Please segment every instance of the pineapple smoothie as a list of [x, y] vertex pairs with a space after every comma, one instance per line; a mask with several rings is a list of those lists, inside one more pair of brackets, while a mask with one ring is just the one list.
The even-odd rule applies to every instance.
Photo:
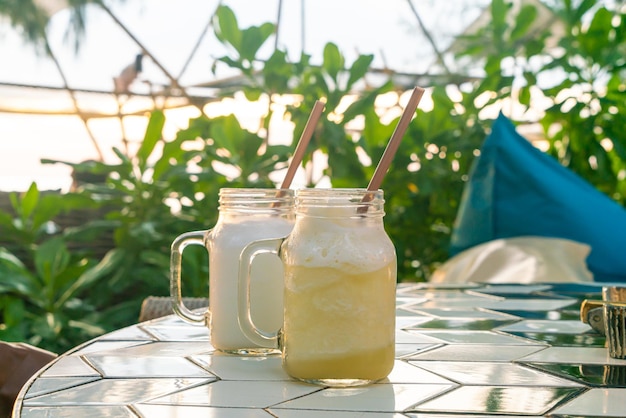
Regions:
[[282, 256], [285, 270], [283, 365], [288, 374], [299, 379], [316, 383], [332, 382], [337, 387], [344, 379], [349, 386], [356, 381], [372, 382], [386, 377], [393, 367], [395, 350], [395, 307], [396, 261], [395, 250], [383, 228], [382, 217], [354, 217], [354, 207], [343, 208], [315, 208], [298, 221], [289, 239], [284, 243]]

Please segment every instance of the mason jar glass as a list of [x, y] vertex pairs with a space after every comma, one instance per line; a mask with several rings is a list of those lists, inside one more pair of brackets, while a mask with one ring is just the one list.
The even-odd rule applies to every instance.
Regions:
[[[292, 232], [282, 240], [266, 240], [248, 245], [242, 253], [240, 274], [239, 315], [242, 330], [259, 344], [281, 349], [284, 369], [290, 376], [307, 382], [330, 386], [356, 386], [374, 382], [386, 377], [393, 367], [395, 355], [395, 295], [397, 268], [395, 249], [384, 228], [384, 200], [382, 190], [372, 192], [360, 189], [304, 189], [296, 191], [296, 220]], [[247, 264], [259, 254], [273, 252], [279, 255], [284, 267], [284, 321], [280, 331], [273, 333], [261, 332], [251, 319], [246, 304], [248, 288], [255, 280], [247, 274]]]
[[[244, 335], [240, 329], [237, 316], [237, 299], [239, 256], [243, 248], [252, 241], [286, 236], [292, 229], [294, 221], [293, 201], [295, 192], [285, 189], [222, 188], [219, 193], [219, 214], [217, 222], [212, 229], [185, 233], [176, 238], [172, 245], [170, 271], [171, 296], [174, 312], [186, 322], [207, 325], [210, 331], [210, 340], [213, 347], [224, 352], [240, 354], [264, 354], [271, 351], [256, 344]], [[272, 330], [281, 326], [283, 318], [283, 265], [271, 255], [259, 255], [252, 266], [254, 282], [250, 292], [251, 314], [255, 322], [261, 329]], [[187, 245], [200, 245], [206, 248], [209, 258], [209, 309], [202, 312], [191, 311], [184, 306], [181, 295], [181, 264], [183, 251]]]

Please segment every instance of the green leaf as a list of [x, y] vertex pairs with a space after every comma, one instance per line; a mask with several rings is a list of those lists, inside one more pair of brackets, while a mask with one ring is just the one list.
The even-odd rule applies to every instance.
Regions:
[[527, 86], [535, 86], [537, 83], [537, 78], [535, 74], [531, 72], [527, 71], [525, 71], [524, 74], [523, 74], [527, 84]]
[[0, 265], [7, 267], [14, 271], [28, 271], [22, 261], [9, 251], [6, 248], [0, 247]]
[[[579, 5], [574, 11], [571, 22], [577, 23], [582, 21], [584, 15], [594, 7], [598, 3], [597, 0], [583, 0]], [[568, 0], [568, 3], [572, 1]]]
[[232, 10], [227, 6], [222, 5], [217, 9], [214, 20], [215, 36], [223, 43], [230, 44], [238, 53], [241, 49], [242, 37], [242, 33], [238, 26], [237, 18]]
[[605, 8], [599, 8], [596, 12], [586, 32], [579, 35], [578, 38], [581, 48], [590, 56], [596, 60], [600, 61], [604, 50], [610, 46], [610, 36], [609, 34], [612, 29], [612, 22], [613, 14]]
[[262, 96], [264, 92], [262, 89], [258, 88], [245, 88], [244, 91], [245, 96], [247, 100], [253, 102], [258, 101], [261, 96]]
[[[365, 125], [362, 133], [362, 137], [366, 145], [366, 151], [371, 160], [376, 162], [376, 159], [380, 158], [381, 153], [392, 134], [395, 126], [391, 124], [383, 124], [375, 113], [374, 109], [370, 109], [365, 115]], [[377, 152], [375, 156], [373, 152]]]
[[103, 235], [109, 231], [121, 226], [121, 222], [117, 220], [101, 219], [97, 219], [72, 227], [66, 228], [63, 232], [63, 236], [65, 240], [69, 241], [88, 242], [102, 239]]
[[54, 280], [62, 271], [66, 269], [70, 261], [70, 255], [62, 238], [58, 237], [53, 237], [37, 247], [34, 257], [35, 265], [37, 273], [42, 279], [45, 285], [54, 287]]
[[159, 110], [154, 110], [151, 114], [141, 146], [137, 152], [138, 164], [143, 173], [147, 166], [147, 160], [152, 153], [157, 143], [162, 137], [162, 133], [165, 122], [165, 116], [163, 112]]
[[[348, 122], [353, 120], [359, 116], [359, 115], [368, 114], [370, 110], [375, 108], [375, 101], [378, 96], [387, 92], [395, 90], [392, 82], [387, 82], [378, 88], [370, 90], [364, 93], [360, 99], [352, 103], [344, 112], [344, 122]], [[376, 115], [371, 115], [376, 117], [378, 119]]]
[[131, 226], [129, 230], [129, 235], [137, 241], [144, 244], [148, 245], [153, 242], [158, 242], [162, 237], [162, 233], [157, 227], [156, 222], [149, 220], [144, 220], [140, 222]]
[[531, 57], [533, 56], [542, 54], [546, 47], [545, 40], [541, 37], [537, 39], [524, 39], [523, 47], [526, 52], [527, 57]]
[[263, 77], [268, 93], [286, 93], [291, 92], [289, 85], [290, 80], [297, 70], [295, 65], [289, 63], [285, 52], [276, 49], [267, 61], [266, 61], [262, 71], [263, 73]]
[[324, 48], [323, 57], [323, 67], [326, 72], [336, 81], [339, 73], [343, 69], [344, 63], [344, 59], [339, 50], [336, 44], [332, 43], [327, 43]]
[[184, 169], [186, 167], [185, 162], [181, 160], [185, 153], [183, 147], [183, 143], [187, 142], [186, 139], [177, 137], [175, 140], [168, 142], [164, 142], [162, 154], [158, 161], [154, 163], [153, 180], [159, 180], [164, 176], [167, 171], [176, 166], [176, 162], [180, 161], [180, 167]]
[[264, 44], [274, 31], [275, 25], [269, 23], [265, 23], [260, 27], [252, 26], [242, 32], [241, 47], [239, 51], [241, 58], [250, 61], [255, 61], [256, 55], [263, 44]]
[[504, 39], [504, 35], [506, 30], [508, 26], [506, 20], [507, 15], [509, 8], [509, 4], [502, 0], [492, 0], [491, 4], [492, 22], [494, 41], [500, 44]]
[[537, 16], [537, 8], [533, 5], [524, 5], [521, 9], [516, 18], [515, 25], [511, 33], [510, 37], [512, 41], [516, 41], [526, 36], [529, 28], [531, 27]]
[[357, 59], [353, 64], [349, 71], [349, 79], [345, 89], [347, 91], [349, 91], [353, 85], [355, 83], [363, 78], [367, 73], [374, 58], [374, 55], [360, 55]]
[[26, 193], [22, 196], [21, 200], [20, 211], [22, 219], [26, 219], [30, 217], [37, 205], [39, 198], [40, 193], [35, 182], [32, 182], [30, 186]]
[[213, 119], [211, 130], [211, 136], [214, 141], [214, 148], [216, 152], [220, 148], [227, 149], [231, 157], [224, 157], [214, 154], [216, 158], [220, 159], [225, 163], [239, 166], [244, 165], [241, 171], [245, 171], [246, 165], [251, 158], [255, 158], [257, 151], [264, 141], [257, 135], [253, 134], [242, 128], [237, 118], [233, 115]]
[[21, 272], [17, 274], [13, 274], [9, 275], [6, 268], [0, 265], [0, 294], [4, 294], [13, 293], [28, 298], [31, 303], [38, 305], [40, 305], [41, 290], [34, 279], [25, 272]]
[[41, 289], [39, 284], [35, 278], [21, 261], [11, 253], [4, 248], [0, 247], [0, 294], [7, 293], [14, 293], [31, 298], [33, 302], [41, 296]]
[[113, 146], [112, 150], [115, 154], [121, 161], [121, 163], [118, 167], [118, 171], [121, 173], [126, 174], [132, 173], [132, 163], [129, 157], [122, 151], [118, 148]]
[[124, 250], [119, 247], [108, 252], [102, 260], [95, 266], [84, 272], [55, 302], [55, 308], [59, 309], [71, 298], [78, 292], [92, 285], [100, 279], [117, 269], [124, 261], [126, 254]]
[[519, 93], [519, 102], [524, 105], [529, 106], [530, 104], [531, 95], [530, 93], [530, 89], [528, 86], [524, 86], [520, 88]]
[[246, 71], [249, 69], [248, 68], [244, 66], [241, 62], [226, 56], [218, 58], [218, 60], [224, 63], [230, 67], [242, 70], [242, 71]]
[[53, 221], [60, 212], [64, 210], [70, 210], [76, 208], [82, 208], [86, 206], [83, 198], [79, 201], [74, 199], [72, 195], [68, 194], [55, 193], [53, 194], [48, 193], [41, 195], [35, 211], [32, 213], [33, 227], [37, 228], [49, 221]]
[[0, 227], [8, 229], [12, 229], [14, 227], [13, 216], [10, 214], [0, 209]]
[[44, 339], [57, 339], [63, 328], [63, 316], [57, 313], [46, 312], [47, 313], [34, 319], [32, 329], [35, 334]]
[[18, 298], [10, 297], [4, 299], [4, 310], [2, 311], [3, 317], [3, 321], [7, 327], [17, 326], [24, 321], [25, 313], [26, 311], [24, 301]]

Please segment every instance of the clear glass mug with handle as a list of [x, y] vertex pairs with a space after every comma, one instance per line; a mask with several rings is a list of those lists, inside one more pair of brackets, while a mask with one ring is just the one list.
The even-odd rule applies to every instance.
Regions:
[[[242, 250], [239, 283], [239, 320], [242, 332], [256, 344], [279, 349], [282, 353], [283, 368], [290, 376], [306, 382], [338, 387], [369, 384], [385, 378], [393, 367], [395, 355], [395, 295], [397, 268], [395, 249], [383, 226], [384, 204], [383, 191], [370, 192], [363, 189], [303, 189], [296, 192], [296, 222], [289, 236], [279, 239], [267, 239], [251, 243]], [[259, 329], [250, 309], [251, 295], [250, 290], [254, 283], [250, 267], [255, 258], [268, 253], [277, 254], [284, 266], [284, 320], [281, 328], [275, 332]]]
[[[289, 189], [222, 188], [219, 193], [219, 217], [213, 229], [183, 233], [175, 239], [171, 247], [170, 278], [170, 294], [174, 312], [185, 321], [193, 324], [209, 326], [211, 346], [227, 353], [254, 355], [275, 351], [254, 343], [242, 333], [238, 324], [237, 309], [237, 299], [239, 256], [244, 247], [255, 240], [285, 236], [292, 230], [294, 219], [293, 205], [294, 191]], [[282, 324], [282, 309], [283, 267], [280, 261], [270, 255], [261, 255], [255, 262], [252, 270], [255, 283], [251, 291], [252, 316], [262, 329], [273, 330]], [[181, 277], [181, 263], [184, 249], [191, 244], [205, 247], [209, 257], [209, 309], [203, 312], [192, 311], [185, 306], [182, 300]]]

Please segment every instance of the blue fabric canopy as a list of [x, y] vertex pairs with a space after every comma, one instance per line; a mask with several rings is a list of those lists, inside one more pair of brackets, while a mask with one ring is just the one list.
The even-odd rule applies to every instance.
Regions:
[[587, 259], [587, 264], [596, 281], [611, 282], [626, 282], [626, 209], [621, 206], [553, 158], [539, 150], [517, 133], [513, 124], [501, 113], [493, 125], [491, 133], [483, 144], [480, 155], [475, 161], [465, 188], [452, 235], [450, 251], [452, 255], [475, 245], [496, 239], [523, 236], [539, 236], [569, 239], [590, 245], [591, 251]]

